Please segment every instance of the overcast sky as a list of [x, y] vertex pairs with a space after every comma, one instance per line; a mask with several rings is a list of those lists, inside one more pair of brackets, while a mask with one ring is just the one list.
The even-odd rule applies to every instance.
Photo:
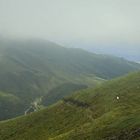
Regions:
[[118, 43], [129, 44], [128, 47], [136, 45], [139, 49], [140, 39], [140, 0], [0, 0], [0, 34], [3, 36], [41, 38], [61, 43], [75, 45], [83, 42], [86, 44], [106, 44], [103, 46], [107, 46], [107, 44], [114, 44]]

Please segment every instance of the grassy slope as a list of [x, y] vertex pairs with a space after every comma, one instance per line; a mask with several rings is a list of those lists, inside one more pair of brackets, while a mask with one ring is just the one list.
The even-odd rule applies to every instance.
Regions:
[[[65, 101], [61, 101], [54, 105], [49, 107], [46, 109], [29, 115], [25, 117], [20, 117], [16, 119], [5, 121], [0, 123], [0, 134], [1, 140], [36, 140], [79, 140], [104, 140], [139, 140], [140, 136], [139, 134], [140, 122], [140, 71], [139, 73], [131, 74], [125, 77], [116, 79], [105, 83], [97, 88], [80, 91], [69, 98], [67, 98], [67, 102]], [[120, 100], [116, 100], [116, 96], [120, 96]], [[83, 103], [85, 103], [89, 106], [84, 106]], [[72, 100], [69, 103], [68, 100]]]

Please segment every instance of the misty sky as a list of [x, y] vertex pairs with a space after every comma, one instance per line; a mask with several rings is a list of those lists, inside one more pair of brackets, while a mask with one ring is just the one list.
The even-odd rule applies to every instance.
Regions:
[[9, 36], [15, 38], [20, 37], [41, 38], [54, 41], [62, 44], [66, 44], [75, 46], [79, 44], [83, 47], [85, 47], [89, 44], [89, 46], [100, 45], [105, 47], [111, 44], [114, 46], [118, 46], [115, 44], [124, 44], [125, 48], [136, 48], [140, 50], [140, 0], [0, 0], [0, 36]]

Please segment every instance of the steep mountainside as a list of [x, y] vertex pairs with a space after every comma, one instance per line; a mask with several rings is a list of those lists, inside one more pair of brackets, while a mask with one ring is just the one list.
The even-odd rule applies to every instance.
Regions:
[[115, 79], [105, 83], [93, 89], [88, 89], [80, 91], [74, 94], [70, 97], [64, 99], [56, 104], [51, 106], [44, 110], [11, 120], [0, 122], [0, 136], [1, 140], [16, 140], [14, 139], [22, 140], [26, 139], [27, 140], [81, 140], [140, 140], [140, 72], [137, 73], [131, 74], [124, 77]]
[[[0, 119], [6, 118], [5, 119], [13, 117], [24, 113], [25, 109], [27, 109], [31, 102], [38, 98], [45, 96], [49, 93], [54, 89], [61, 87], [67, 83], [71, 83], [77, 85], [76, 89], [80, 89], [77, 87], [89, 86], [93, 86], [98, 84], [105, 80], [113, 78], [122, 75], [131, 71], [139, 70], [140, 65], [132, 62], [127, 61], [121, 58], [114, 57], [102, 55], [93, 54], [79, 49], [75, 49], [65, 48], [51, 42], [37, 40], [33, 40], [11, 41], [0, 40], [0, 91], [6, 94], [14, 96], [17, 100], [12, 100], [18, 104], [17, 111], [15, 111], [10, 115], [12, 110], [11, 105], [8, 100], [5, 103], [7, 107], [7, 112], [1, 106], [0, 111], [5, 113], [0, 114]], [[73, 90], [67, 92], [60, 94], [59, 90], [58, 92], [60, 97], [62, 97], [70, 94]], [[52, 101], [56, 101], [61, 98], [53, 99], [57, 96], [53, 93], [54, 97], [52, 95]], [[51, 104], [54, 103], [46, 100], [45, 104]]]

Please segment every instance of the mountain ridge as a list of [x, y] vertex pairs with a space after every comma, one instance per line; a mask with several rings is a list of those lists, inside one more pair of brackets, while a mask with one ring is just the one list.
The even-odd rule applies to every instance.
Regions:
[[[20, 103], [17, 107], [19, 111], [21, 108], [23, 113], [37, 97], [38, 98], [47, 95], [50, 91], [63, 85], [66, 83], [71, 83], [77, 85], [77, 87], [82, 87], [82, 85], [89, 87], [94, 86], [114, 77], [120, 76], [132, 71], [136, 71], [140, 69], [140, 65], [133, 62], [128, 61], [121, 58], [114, 57], [103, 55], [99, 55], [87, 52], [83, 50], [79, 49], [73, 49], [61, 47], [61, 46], [51, 42], [47, 42], [38, 40], [24, 40], [18, 41], [14, 40], [10, 41], [2, 41], [1, 39], [0, 44], [0, 91], [14, 95], [22, 101], [22, 106]], [[0, 115], [0, 119], [7, 119], [13, 117], [7, 112], [7, 117], [3, 117], [2, 112]], [[73, 91], [69, 92], [64, 92], [60, 95], [62, 97], [68, 93], [69, 96]], [[15, 112], [15, 116], [23, 114], [21, 112]], [[1, 107], [0, 112], [4, 111]], [[6, 105], [10, 107], [10, 103]], [[53, 98], [57, 95], [53, 95], [55, 96], [51, 98]]]

